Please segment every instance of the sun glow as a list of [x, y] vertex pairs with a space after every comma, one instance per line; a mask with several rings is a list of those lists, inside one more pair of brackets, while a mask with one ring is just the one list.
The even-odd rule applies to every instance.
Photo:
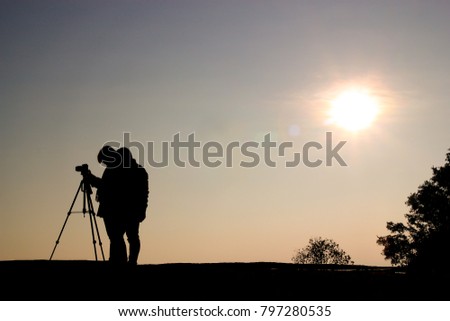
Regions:
[[341, 92], [338, 96], [331, 101], [331, 108], [329, 112], [329, 121], [349, 131], [358, 131], [369, 127], [373, 122], [378, 114], [379, 108], [377, 101], [365, 90], [352, 89]]

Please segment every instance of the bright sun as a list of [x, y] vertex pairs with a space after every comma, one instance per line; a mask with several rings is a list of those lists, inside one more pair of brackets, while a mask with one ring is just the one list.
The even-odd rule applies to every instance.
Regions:
[[363, 90], [351, 89], [353, 90], [342, 91], [337, 97], [331, 101], [331, 108], [329, 112], [330, 122], [350, 131], [358, 131], [367, 127], [372, 124], [378, 114], [379, 108], [376, 100], [367, 91]]

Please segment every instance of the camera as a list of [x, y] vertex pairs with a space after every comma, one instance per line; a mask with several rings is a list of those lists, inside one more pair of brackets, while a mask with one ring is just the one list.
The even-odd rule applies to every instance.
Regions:
[[83, 164], [75, 167], [75, 171], [82, 173], [80, 174], [84, 176], [90, 173], [89, 172], [88, 164]]

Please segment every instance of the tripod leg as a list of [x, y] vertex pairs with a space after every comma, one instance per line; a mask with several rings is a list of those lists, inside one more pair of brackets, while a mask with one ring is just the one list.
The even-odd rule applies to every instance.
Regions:
[[84, 196], [85, 196], [84, 200], [87, 201], [88, 205], [88, 213], [90, 222], [91, 232], [93, 244], [95, 259], [97, 262], [98, 260], [96, 245], [96, 242], [93, 225], [93, 217], [94, 213], [91, 211], [90, 196], [91, 195], [86, 195], [87, 193], [85, 190]]
[[52, 258], [56, 249], [57, 245], [58, 245], [63, 232], [69, 217], [72, 212], [73, 207], [76, 201], [78, 195], [82, 187], [82, 183], [84, 182], [80, 182], [80, 184], [78, 188], [72, 203], [70, 207], [63, 225], [58, 237], [55, 243], [55, 245], [52, 252], [50, 257], [49, 260], [52, 260]]
[[89, 196], [88, 201], [88, 206], [90, 214], [92, 218], [93, 223], [94, 223], [97, 236], [99, 243], [99, 245], [101, 252], [103, 260], [104, 262], [105, 260], [105, 258], [102, 243], [98, 227], [97, 223], [94, 209], [92, 201], [92, 200]]

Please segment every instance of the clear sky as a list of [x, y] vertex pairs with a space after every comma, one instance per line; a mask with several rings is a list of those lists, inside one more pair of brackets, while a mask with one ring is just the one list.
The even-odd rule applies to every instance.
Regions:
[[[123, 143], [125, 134], [145, 146], [144, 153], [132, 147], [150, 174], [150, 200], [146, 219], [141, 227], [142, 248], [139, 263], [146, 264], [181, 262], [245, 262], [266, 261], [289, 262], [297, 249], [304, 247], [311, 237], [331, 238], [349, 254], [356, 264], [387, 266], [375, 237], [387, 234], [386, 221], [402, 221], [407, 210], [405, 199], [431, 176], [431, 167], [443, 165], [450, 142], [450, 3], [446, 1], [274, 1], [136, 1], [1, 1], [0, 20], [0, 134], [1, 139], [0, 178], [0, 260], [28, 260], [49, 258], [81, 179], [74, 167], [86, 162], [94, 174], [100, 176], [104, 168], [95, 161], [98, 150], [109, 140]], [[214, 141], [225, 147], [231, 142], [258, 142], [260, 161], [254, 168], [239, 167], [239, 160], [252, 160], [235, 149], [231, 168], [222, 163], [219, 167], [176, 166], [171, 148], [168, 166], [159, 168], [149, 165], [148, 158], [149, 142], [154, 142], [155, 158], [160, 160], [162, 142], [171, 142], [177, 133], [184, 142], [192, 132], [201, 145]], [[376, 117], [364, 128], [356, 131], [329, 120], [329, 112], [342, 94], [355, 89], [364, 91], [377, 106]], [[71, 214], [53, 259], [94, 259], [88, 216]], [[275, 143], [291, 142], [293, 147], [281, 158], [272, 150], [275, 168], [262, 161], [265, 152], [261, 144], [268, 133]], [[292, 168], [284, 165], [309, 142], [320, 143], [324, 149], [310, 148], [309, 160], [325, 160], [320, 166], [310, 167], [302, 163]], [[334, 159], [330, 167], [325, 164], [327, 132], [331, 133], [333, 146], [346, 142], [338, 152], [348, 166], [342, 166]], [[102, 220], [97, 219], [106, 256], [108, 243]], [[195, 157], [202, 161], [202, 149], [197, 147]], [[188, 158], [184, 149], [180, 156]]]

